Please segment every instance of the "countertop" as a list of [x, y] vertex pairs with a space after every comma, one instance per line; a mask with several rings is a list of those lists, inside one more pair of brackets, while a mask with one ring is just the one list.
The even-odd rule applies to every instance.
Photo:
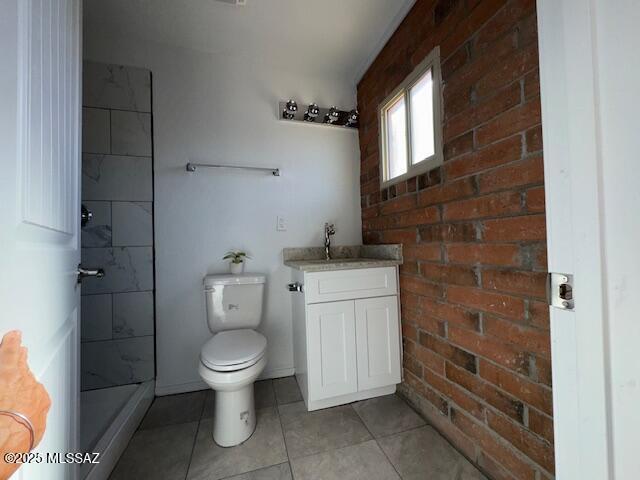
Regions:
[[386, 245], [337, 246], [331, 248], [332, 259], [327, 261], [324, 257], [324, 247], [288, 248], [283, 249], [283, 258], [285, 266], [306, 272], [314, 272], [338, 270], [370, 268], [397, 266], [403, 263], [402, 254], [402, 244]]

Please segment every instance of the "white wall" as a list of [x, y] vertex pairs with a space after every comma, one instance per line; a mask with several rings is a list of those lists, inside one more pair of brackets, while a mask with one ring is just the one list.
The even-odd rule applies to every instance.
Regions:
[[[156, 291], [157, 392], [161, 394], [204, 388], [196, 369], [201, 345], [211, 337], [206, 324], [201, 282], [204, 274], [227, 271], [221, 257], [229, 248], [247, 249], [253, 257], [247, 270], [268, 273], [266, 310], [260, 330], [267, 336], [269, 361], [264, 376], [291, 374], [293, 367], [290, 293], [284, 289], [291, 273], [281, 263], [281, 249], [288, 246], [321, 245], [323, 223], [330, 220], [337, 224], [336, 244], [361, 243], [358, 140], [356, 131], [291, 124], [276, 120], [276, 101], [292, 97], [300, 101], [351, 107], [355, 106], [355, 86], [345, 79], [315, 77], [296, 70], [295, 60], [287, 70], [270, 66], [257, 55], [227, 56], [167, 45], [85, 26], [84, 58], [89, 60], [150, 68], [153, 77]], [[195, 175], [184, 172], [187, 160], [195, 161], [281, 167], [281, 178], [263, 174], [200, 169]], [[288, 223], [288, 232], [276, 232], [276, 215], [283, 215]]]

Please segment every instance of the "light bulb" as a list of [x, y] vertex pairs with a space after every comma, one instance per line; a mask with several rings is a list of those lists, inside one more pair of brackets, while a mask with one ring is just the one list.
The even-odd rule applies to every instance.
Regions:
[[326, 114], [324, 119], [325, 123], [332, 124], [336, 122], [339, 118], [339, 113], [338, 109], [334, 106], [332, 106]]
[[305, 121], [314, 122], [316, 118], [319, 114], [319, 108], [317, 104], [313, 103], [308, 106], [307, 110], [304, 115], [304, 119]]
[[291, 99], [286, 103], [285, 108], [283, 111], [283, 118], [290, 120], [294, 119], [296, 113], [298, 109], [297, 104], [294, 100]]
[[354, 127], [356, 127], [358, 123], [359, 117], [359, 113], [357, 109], [353, 109], [348, 113], [347, 120], [347, 126]]

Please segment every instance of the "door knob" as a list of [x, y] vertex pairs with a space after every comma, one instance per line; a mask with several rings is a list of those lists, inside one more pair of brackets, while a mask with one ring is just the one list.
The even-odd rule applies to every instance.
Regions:
[[80, 265], [78, 265], [77, 272], [77, 283], [80, 284], [85, 277], [91, 277], [102, 278], [106, 275], [104, 269], [100, 268], [84, 268]]

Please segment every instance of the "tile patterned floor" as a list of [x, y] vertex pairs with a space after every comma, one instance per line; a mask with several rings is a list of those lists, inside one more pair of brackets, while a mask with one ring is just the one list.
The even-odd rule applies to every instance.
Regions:
[[239, 446], [228, 448], [217, 447], [212, 438], [215, 398], [212, 390], [156, 398], [111, 475], [111, 480], [337, 480], [487, 480], [484, 476], [399, 397], [392, 395], [313, 412], [307, 412], [294, 377], [261, 381], [255, 384], [257, 427], [252, 437]]

